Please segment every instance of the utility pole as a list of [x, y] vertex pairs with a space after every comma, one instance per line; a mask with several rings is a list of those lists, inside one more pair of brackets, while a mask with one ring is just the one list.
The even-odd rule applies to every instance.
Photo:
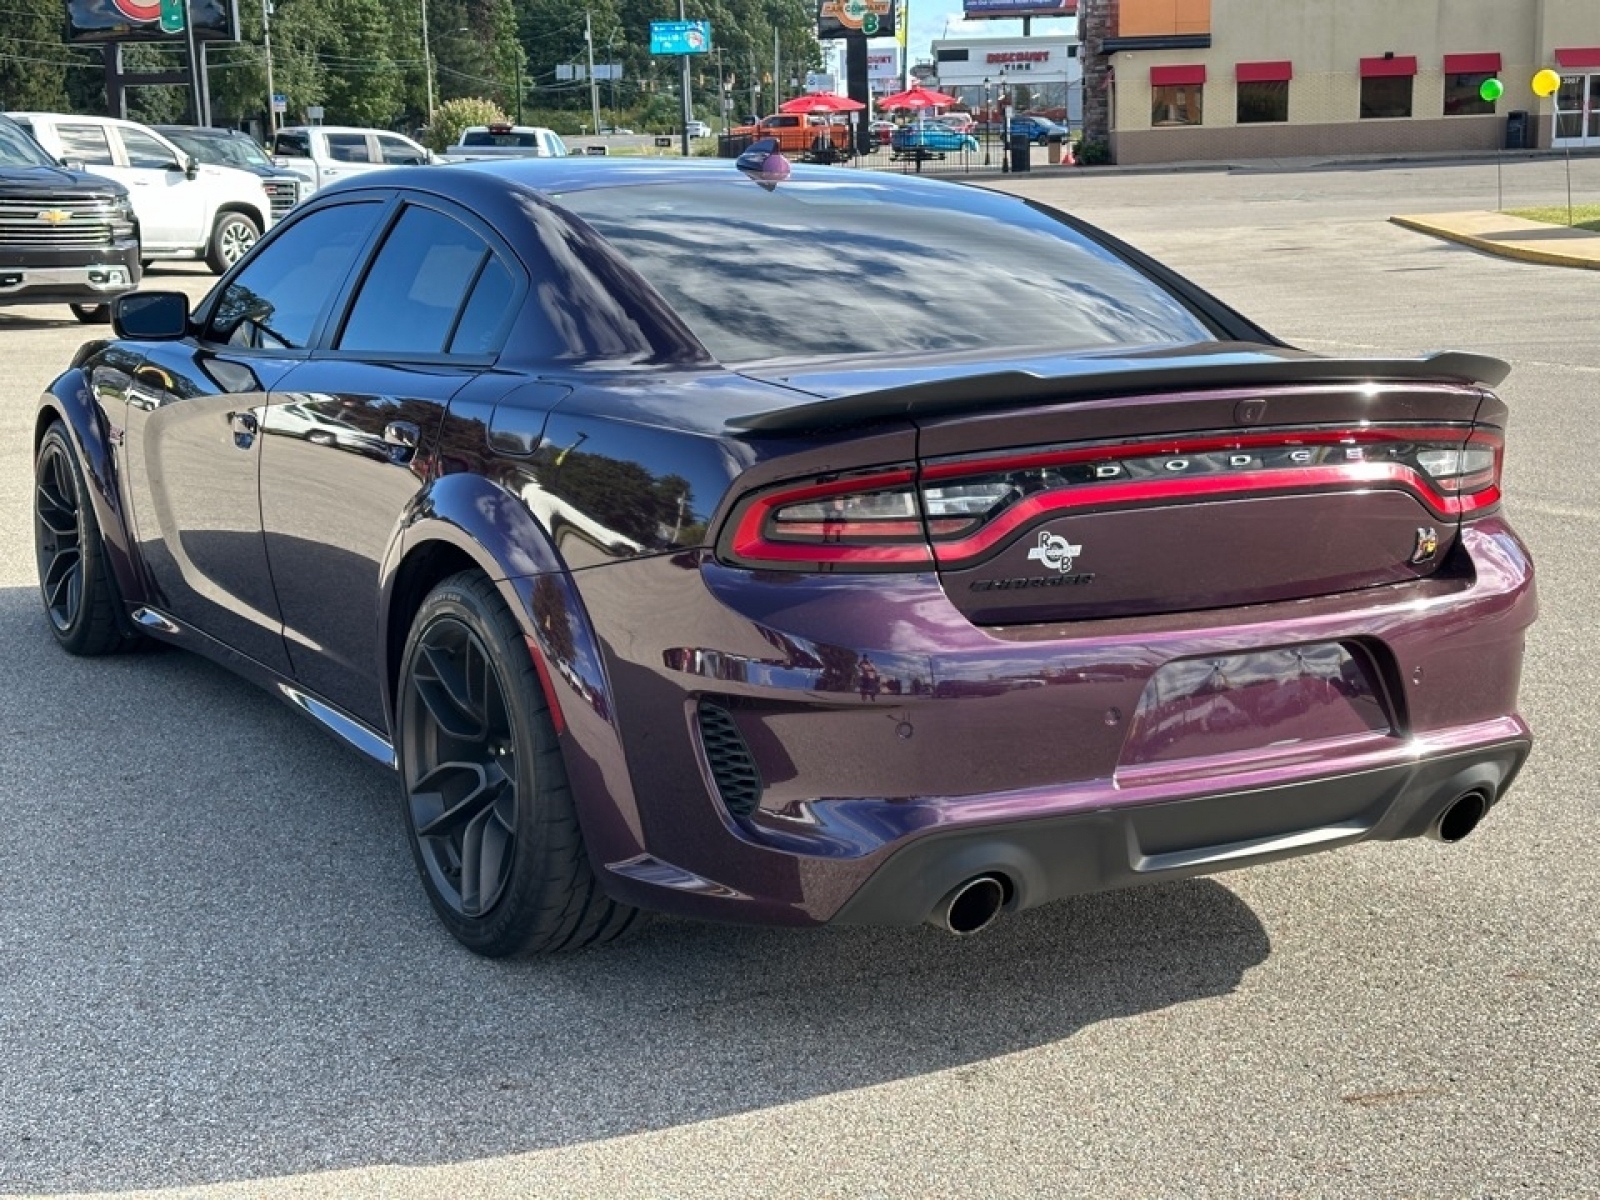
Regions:
[[[691, 72], [689, 55], [680, 55], [681, 98], [680, 103], [681, 154], [686, 158], [690, 155], [690, 141], [687, 123], [693, 118]], [[685, 11], [685, 0], [679, 0], [678, 6], [680, 23], [686, 20]]]
[[270, 35], [270, 17], [273, 11], [271, 0], [263, 0], [262, 16], [263, 20], [263, 43], [265, 58], [266, 80], [268, 99], [267, 112], [268, 116], [269, 146], [278, 129], [273, 71], [273, 65]]
[[778, 29], [775, 25], [773, 32], [773, 79], [774, 87], [773, 106], [776, 111], [784, 96], [784, 90], [781, 83], [780, 60], [780, 37]]
[[587, 65], [594, 132], [598, 136], [600, 132], [598, 93], [598, 86], [595, 74], [592, 25], [592, 16], [586, 9], [586, 20], [585, 37], [587, 53]]
[[431, 128], [434, 122], [435, 113], [434, 90], [434, 66], [431, 51], [428, 16], [427, 0], [421, 0], [422, 37], [426, 83], [427, 125]]

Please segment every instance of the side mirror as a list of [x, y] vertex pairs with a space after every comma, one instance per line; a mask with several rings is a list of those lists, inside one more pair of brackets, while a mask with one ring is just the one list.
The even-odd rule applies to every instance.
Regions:
[[195, 179], [199, 172], [199, 161], [192, 156], [187, 156], [184, 165], [184, 172], [186, 179], [191, 180]]
[[185, 293], [174, 291], [138, 291], [118, 296], [111, 301], [112, 328], [119, 338], [138, 340], [177, 340], [189, 334], [189, 298]]

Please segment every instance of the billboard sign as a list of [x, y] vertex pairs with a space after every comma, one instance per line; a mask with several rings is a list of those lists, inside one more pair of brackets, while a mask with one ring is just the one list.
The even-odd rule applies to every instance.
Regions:
[[124, 41], [182, 41], [185, 37], [184, 15], [186, 9], [193, 14], [196, 38], [203, 41], [239, 41], [239, 21], [237, 0], [186, 0], [147, 0], [67, 0], [67, 40], [72, 43]]
[[818, 0], [818, 39], [837, 39], [851, 36], [880, 37], [895, 36], [896, 0]]
[[710, 22], [702, 21], [659, 21], [650, 23], [650, 54], [655, 55], [683, 55], [708, 53], [712, 50]]
[[1077, 0], [963, 0], [965, 19], [969, 20], [1018, 18], [1027, 17], [1076, 17], [1078, 5]]

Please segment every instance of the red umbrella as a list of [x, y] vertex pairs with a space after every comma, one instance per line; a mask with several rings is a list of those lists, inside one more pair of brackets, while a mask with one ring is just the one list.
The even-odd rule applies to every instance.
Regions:
[[859, 111], [865, 107], [861, 102], [832, 93], [823, 92], [808, 94], [796, 97], [781, 104], [778, 111], [787, 114], [820, 114]]
[[959, 103], [958, 98], [917, 85], [905, 91], [887, 96], [877, 101], [877, 107], [884, 110], [904, 109], [939, 108], [951, 107]]

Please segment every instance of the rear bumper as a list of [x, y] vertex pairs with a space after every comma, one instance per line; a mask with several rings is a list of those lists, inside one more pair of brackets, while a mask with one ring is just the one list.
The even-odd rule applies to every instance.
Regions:
[[954, 887], [977, 876], [996, 875], [1007, 885], [1007, 909], [1027, 908], [1071, 895], [1215, 873], [1372, 840], [1395, 840], [1428, 834], [1454, 802], [1473, 792], [1491, 804], [1506, 791], [1528, 754], [1532, 740], [1519, 720], [1482, 732], [1517, 732], [1515, 739], [1467, 751], [1284, 785], [1147, 805], [1108, 807], [1066, 816], [924, 836], [890, 856], [833, 918], [835, 923], [905, 925], [921, 923]]
[[[1537, 611], [1531, 560], [1507, 524], [1492, 516], [1464, 529], [1452, 568], [1431, 579], [1298, 601], [1159, 616], [1004, 629], [974, 627], [925, 576], [783, 579], [665, 557], [574, 572], [572, 579], [597, 635], [588, 673], [557, 661], [553, 689], [568, 718], [563, 745], [592, 860], [609, 891], [630, 903], [707, 919], [790, 924], [921, 921], [951, 886], [989, 870], [1004, 874], [1020, 908], [1068, 894], [1212, 872], [1361, 841], [1419, 836], [1460, 793], [1479, 786], [1489, 802], [1501, 798], [1529, 750], [1529, 730], [1516, 714], [1524, 636]], [[1245, 679], [1171, 710], [1142, 703], [1168, 665], [1241, 659], [1258, 665], [1330, 644], [1350, 648], [1363, 676], [1312, 679], [1289, 668], [1260, 689]], [[707, 733], [706, 704], [736, 728], [760, 777], [759, 799], [741, 812], [731, 799]]]

